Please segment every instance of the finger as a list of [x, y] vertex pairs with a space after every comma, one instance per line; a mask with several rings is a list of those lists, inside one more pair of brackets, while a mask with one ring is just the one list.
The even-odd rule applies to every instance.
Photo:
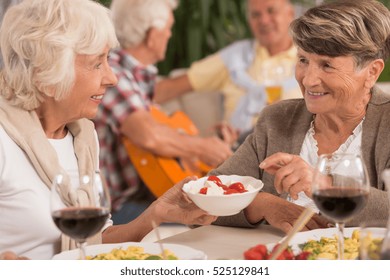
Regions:
[[324, 228], [332, 227], [333, 223], [328, 220], [328, 219], [323, 216], [317, 214], [312, 217], [312, 221], [313, 219], [319, 227]]
[[289, 187], [290, 188], [286, 191], [289, 193], [290, 197], [297, 201], [299, 194], [299, 193], [303, 191], [304, 192], [308, 186], [304, 185], [301, 181], [298, 181], [297, 183]]
[[310, 181], [303, 179], [300, 177], [299, 176], [299, 180], [288, 189], [288, 191], [291, 197], [292, 197], [297, 200], [299, 192], [303, 192], [310, 197], [311, 197], [311, 190], [312, 186]]
[[300, 179], [299, 175], [293, 172], [292, 173], [285, 177], [283, 179], [281, 182], [281, 187], [283, 191], [284, 192], [289, 193], [291, 197], [295, 200], [297, 199], [297, 197], [294, 193], [295, 188], [299, 188], [299, 185]]
[[269, 165], [268, 162], [266, 167], [262, 166], [263, 163], [262, 162], [259, 166], [259, 168], [264, 170], [266, 172], [272, 175], [276, 175], [274, 174], [282, 167], [279, 165]]
[[221, 126], [220, 131], [222, 135], [222, 139], [223, 139], [225, 143], [230, 143], [232, 139], [231, 134], [226, 126], [222, 125], [224, 126]]
[[305, 226], [301, 229], [302, 233], [304, 231], [308, 231], [311, 229], [306, 226]]
[[189, 176], [188, 176], [184, 178], [184, 179], [177, 183], [177, 185], [181, 185], [182, 186], [186, 183], [193, 180], [197, 180], [198, 178], [197, 176], [193, 175]]
[[208, 215], [204, 215], [198, 218], [198, 224], [201, 225], [208, 225], [215, 221], [217, 218], [216, 216]]
[[291, 179], [288, 179], [289, 176], [293, 176], [292, 175], [294, 171], [293, 166], [289, 165], [287, 165], [287, 166], [279, 168], [275, 174], [274, 183], [274, 185], [278, 193], [282, 193], [283, 191], [288, 192], [288, 190], [291, 185], [286, 185], [288, 184], [283, 182], [285, 181], [286, 179], [288, 183], [289, 181], [296, 183], [295, 181], [295, 177], [294, 175]]
[[310, 230], [319, 228], [320, 227], [318, 223], [317, 223], [315, 219], [311, 218], [307, 223], [305, 226]]
[[18, 257], [15, 253], [8, 251], [6, 251], [0, 254], [0, 260], [17, 260], [18, 258]]
[[268, 157], [260, 164], [260, 168], [262, 168], [263, 169], [268, 167], [269, 166], [279, 166], [279, 167], [287, 165], [289, 163], [293, 160], [294, 157], [295, 156], [287, 153], [283, 153], [279, 152], [280, 153], [276, 153]]
[[309, 197], [310, 198], [312, 198], [312, 188], [310, 188], [312, 187], [308, 188], [305, 190], [304, 191], [305, 195]]
[[292, 225], [288, 222], [283, 222], [278, 226], [283, 232], [287, 233], [292, 229]]
[[203, 225], [210, 224], [215, 221], [217, 217], [212, 215], [210, 215], [205, 211], [197, 207], [195, 207], [197, 208], [189, 212], [189, 218], [188, 223], [191, 224], [196, 224]]

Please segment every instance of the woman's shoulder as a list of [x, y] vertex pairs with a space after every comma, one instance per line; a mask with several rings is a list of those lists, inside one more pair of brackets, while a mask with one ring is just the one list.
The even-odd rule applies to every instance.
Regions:
[[303, 132], [307, 130], [313, 118], [313, 114], [308, 111], [306, 107], [305, 102], [303, 98], [296, 99], [283, 100], [265, 107], [260, 114], [256, 126], [263, 127], [271, 127], [277, 131], [284, 130], [284, 133], [289, 133], [292, 131], [301, 131]]
[[293, 114], [309, 113], [306, 108], [305, 102], [303, 98], [293, 98], [295, 99], [290, 99], [282, 100], [267, 106], [262, 110], [262, 115], [267, 115], [267, 116], [271, 115], [274, 116], [276, 115], [281, 117], [285, 117], [286, 114], [290, 115]]
[[370, 104], [376, 106], [381, 106], [385, 105], [390, 106], [390, 91], [385, 91], [378, 87], [379, 86], [374, 86], [372, 90], [372, 96], [370, 100]]

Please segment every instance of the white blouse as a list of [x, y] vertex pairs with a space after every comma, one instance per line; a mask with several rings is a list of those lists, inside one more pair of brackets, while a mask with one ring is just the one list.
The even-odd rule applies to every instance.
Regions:
[[[314, 137], [315, 133], [314, 126], [314, 120], [313, 120], [309, 129], [306, 134], [300, 153], [300, 157], [306, 161], [310, 166], [315, 167], [319, 157], [318, 154], [318, 144]], [[359, 124], [354, 130], [347, 140], [339, 147], [336, 153], [350, 153], [359, 154], [361, 153], [362, 131], [363, 120]], [[296, 204], [312, 209], [318, 213], [319, 211], [315, 205], [312, 199], [306, 196], [305, 192], [299, 192], [297, 200], [292, 200], [290, 197], [289, 200]]]
[[[26, 154], [15, 143], [0, 125], [0, 253], [9, 250], [32, 259], [51, 259], [54, 254], [59, 253], [60, 249], [60, 232], [55, 225], [51, 217], [50, 204], [50, 190], [43, 182], [38, 175]], [[69, 133], [64, 139], [49, 140], [56, 151], [62, 167], [69, 173], [73, 180], [78, 181], [78, 173], [77, 160], [74, 152], [73, 141], [73, 136]], [[108, 220], [106, 226], [112, 225], [112, 221]]]

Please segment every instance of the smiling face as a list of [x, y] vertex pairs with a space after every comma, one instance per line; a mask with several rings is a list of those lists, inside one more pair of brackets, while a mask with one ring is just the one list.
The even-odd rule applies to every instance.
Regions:
[[293, 8], [287, 0], [248, 0], [248, 18], [250, 27], [253, 35], [260, 43], [262, 45], [267, 48], [270, 53], [272, 53], [274, 48], [278, 48], [280, 45], [289, 47], [291, 44], [291, 40], [289, 36], [288, 30], [290, 22], [294, 19], [294, 12]]
[[331, 57], [309, 53], [299, 49], [298, 52], [298, 61], [295, 72], [296, 78], [299, 84], [305, 100], [307, 108], [311, 113], [318, 114], [330, 114], [350, 116], [355, 116], [364, 115], [366, 106], [371, 96], [370, 89], [373, 85], [373, 70], [374, 62], [357, 70], [354, 58], [349, 56]]
[[108, 63], [108, 58], [109, 48], [105, 48], [102, 53], [95, 55], [77, 55], [75, 61], [75, 82], [69, 95], [62, 100], [56, 102], [58, 112], [63, 112], [63, 116], [67, 119], [68, 122], [82, 118], [94, 118], [97, 112], [98, 105], [99, 105], [107, 88], [116, 84], [117, 83], [117, 79]]

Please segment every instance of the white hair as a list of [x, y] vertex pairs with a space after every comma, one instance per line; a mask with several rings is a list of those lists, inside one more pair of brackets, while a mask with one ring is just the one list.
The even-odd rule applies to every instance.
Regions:
[[122, 47], [125, 48], [134, 47], [138, 45], [144, 40], [149, 29], [153, 27], [161, 29], [166, 25], [169, 17], [169, 13], [177, 7], [178, 3], [176, 0], [113, 0], [111, 6], [112, 16], [118, 40]]
[[99, 54], [106, 47], [114, 48], [118, 44], [112, 22], [107, 8], [91, 0], [24, 0], [23, 2], [8, 9], [4, 17], [0, 32], [0, 44], [4, 62], [4, 67], [0, 73], [0, 82], [1, 94], [15, 105], [19, 106], [27, 110], [38, 108], [43, 99], [44, 95], [52, 96], [57, 100], [64, 98], [70, 91], [74, 83], [75, 77], [74, 67], [76, 54], [93, 55]]

